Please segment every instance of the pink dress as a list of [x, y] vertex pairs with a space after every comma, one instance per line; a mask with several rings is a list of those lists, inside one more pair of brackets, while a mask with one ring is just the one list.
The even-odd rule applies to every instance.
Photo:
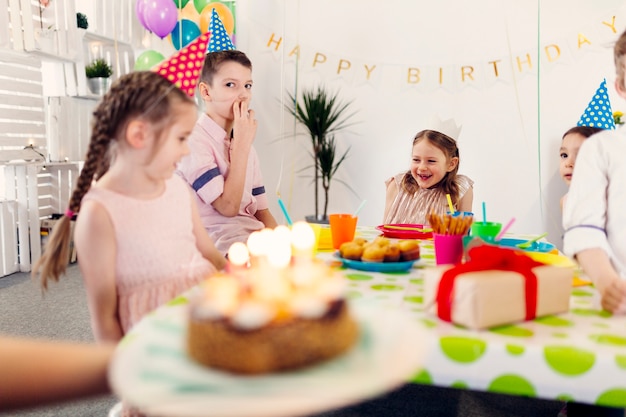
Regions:
[[[441, 215], [445, 214], [449, 209], [446, 195], [442, 188], [437, 187], [429, 189], [424, 189], [420, 188], [413, 194], [409, 194], [402, 188], [401, 184], [405, 173], [401, 173], [386, 181], [385, 184], [387, 185], [394, 180], [398, 188], [398, 192], [384, 220], [384, 224], [428, 224], [427, 220], [427, 216], [433, 211]], [[459, 188], [459, 200], [472, 187], [474, 182], [465, 175], [456, 175], [456, 182]]]
[[109, 214], [115, 231], [117, 249], [116, 268], [116, 285], [118, 300], [118, 314], [124, 334], [145, 315], [203, 280], [216, 271], [212, 263], [203, 257], [197, 248], [193, 230], [191, 213], [193, 201], [189, 188], [180, 177], [174, 175], [166, 183], [166, 188], [162, 196], [149, 200], [141, 200], [126, 196], [98, 187], [91, 188], [85, 196], [83, 201], [91, 200], [100, 203]]

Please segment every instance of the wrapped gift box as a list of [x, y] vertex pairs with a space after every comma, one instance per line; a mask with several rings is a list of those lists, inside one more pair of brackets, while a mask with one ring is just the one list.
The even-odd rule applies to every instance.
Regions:
[[[442, 319], [473, 329], [483, 329], [513, 323], [547, 315], [562, 313], [568, 311], [574, 269], [540, 264], [520, 252], [491, 247], [487, 252], [473, 249], [479, 257], [478, 265], [470, 266], [474, 258], [467, 264], [456, 266], [442, 266], [425, 269], [424, 297], [428, 312]], [[523, 260], [524, 267], [511, 266], [511, 256], [528, 258]], [[536, 301], [535, 311], [528, 312], [527, 291]], [[527, 289], [527, 279], [535, 280], [532, 276], [536, 277], [536, 288], [531, 291]], [[507, 258], [503, 266], [490, 261], [501, 255]], [[446, 277], [446, 285], [440, 286], [443, 277], [450, 269], [454, 278]], [[449, 300], [448, 306], [438, 304], [438, 295], [440, 300]], [[510, 252], [506, 254], [496, 252], [502, 250]], [[445, 295], [439, 294], [443, 290]], [[478, 270], [470, 269], [483, 268]]]

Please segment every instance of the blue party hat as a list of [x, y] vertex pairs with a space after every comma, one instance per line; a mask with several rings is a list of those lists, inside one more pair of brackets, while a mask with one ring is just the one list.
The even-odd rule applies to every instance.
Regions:
[[615, 125], [611, 106], [606, 85], [606, 80], [604, 79], [596, 91], [577, 124], [577, 126], [582, 126], [595, 127], [605, 129], [615, 129]]
[[215, 52], [223, 51], [232, 50], [236, 49], [231, 40], [215, 8], [212, 11], [211, 19], [209, 27], [209, 31], [211, 35], [210, 42], [208, 48], [208, 53]]

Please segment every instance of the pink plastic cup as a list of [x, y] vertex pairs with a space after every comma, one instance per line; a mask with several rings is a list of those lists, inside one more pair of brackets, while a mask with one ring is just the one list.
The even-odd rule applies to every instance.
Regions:
[[437, 265], [450, 264], [456, 264], [462, 262], [463, 250], [463, 235], [449, 235], [433, 234], [434, 239], [435, 259]]

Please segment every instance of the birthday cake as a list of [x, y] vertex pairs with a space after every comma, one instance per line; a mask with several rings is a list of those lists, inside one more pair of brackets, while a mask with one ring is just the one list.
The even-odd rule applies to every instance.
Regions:
[[187, 339], [188, 352], [191, 358], [204, 365], [236, 373], [257, 374], [274, 372], [304, 367], [335, 357], [349, 350], [356, 342], [359, 331], [345, 298], [343, 278], [325, 264], [314, 260], [312, 255], [313, 233], [307, 223], [296, 223], [291, 231], [280, 226], [272, 232], [268, 229], [251, 234], [248, 245], [234, 244], [229, 253], [229, 271], [209, 278], [202, 286], [202, 290], [191, 301]]

